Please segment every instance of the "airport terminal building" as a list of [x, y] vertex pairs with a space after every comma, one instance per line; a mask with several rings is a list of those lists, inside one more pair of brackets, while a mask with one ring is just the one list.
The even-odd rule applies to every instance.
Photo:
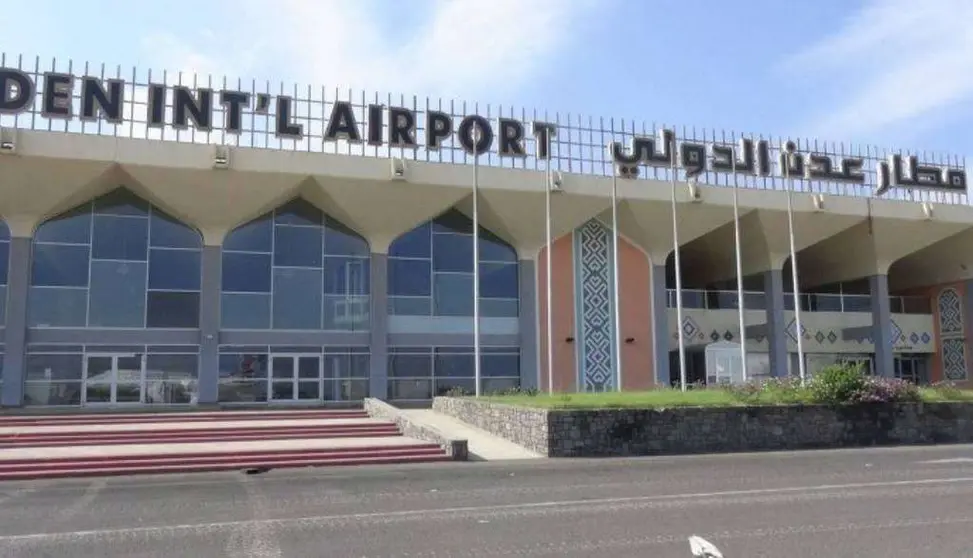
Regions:
[[[0, 307], [0, 404], [5, 407], [75, 407], [260, 403], [353, 404], [367, 396], [418, 403], [455, 388], [474, 390], [474, 329], [478, 329], [482, 391], [535, 387], [566, 392], [666, 387], [679, 379], [678, 340], [684, 339], [688, 380], [709, 383], [727, 381], [705, 356], [746, 342], [750, 376], [795, 376], [801, 356], [809, 373], [838, 361], [861, 362], [875, 373], [925, 383], [948, 381], [969, 385], [973, 313], [973, 209], [967, 200], [965, 162], [961, 158], [784, 138], [760, 137], [484, 105], [303, 86], [258, 84], [205, 76], [175, 76], [5, 56], [0, 69]], [[738, 326], [733, 191], [738, 196], [746, 327]], [[683, 319], [677, 319], [673, 218], [679, 247]], [[793, 230], [799, 294], [795, 305], [789, 231]], [[479, 292], [478, 328], [474, 328], [474, 290]], [[545, 203], [550, 195], [550, 255]]]

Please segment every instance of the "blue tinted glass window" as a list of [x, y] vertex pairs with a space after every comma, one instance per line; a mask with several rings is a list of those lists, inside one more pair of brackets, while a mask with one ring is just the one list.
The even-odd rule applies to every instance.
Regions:
[[485, 263], [480, 265], [480, 296], [484, 298], [518, 298], [519, 285], [518, 276], [518, 266], [515, 264], [505, 264]]
[[75, 246], [36, 244], [33, 250], [32, 278], [31, 284], [37, 286], [67, 286], [82, 287], [88, 285], [89, 250], [87, 246]]
[[429, 260], [410, 260], [388, 259], [389, 277], [389, 295], [426, 296], [431, 295], [431, 269]]
[[519, 354], [481, 354], [481, 374], [485, 377], [520, 377], [520, 359]]
[[86, 205], [78, 209], [54, 218], [41, 224], [37, 229], [34, 236], [34, 242], [59, 242], [83, 244], [89, 243], [91, 232], [91, 221], [90, 206]]
[[68, 288], [53, 288], [34, 287], [30, 289], [28, 302], [29, 322], [30, 327], [84, 327], [86, 322], [88, 294], [86, 289]]
[[431, 354], [394, 354], [389, 356], [389, 375], [394, 377], [405, 378], [427, 378], [432, 376], [433, 364], [433, 359]]
[[433, 223], [433, 230], [439, 232], [446, 232], [463, 233], [472, 235], [473, 229], [472, 219], [457, 210], [453, 209], [436, 218]]
[[147, 256], [148, 226], [148, 220], [139, 218], [113, 216], [95, 215], [93, 227], [92, 257], [98, 259], [106, 259], [140, 261], [145, 261]]
[[9, 256], [9, 242], [0, 242], [0, 284], [7, 285], [8, 278]]
[[439, 316], [473, 316], [473, 280], [472, 275], [460, 274], [435, 274], [434, 313]]
[[268, 214], [258, 219], [239, 227], [228, 234], [223, 244], [223, 250], [237, 251], [271, 252], [273, 240], [273, 223]]
[[314, 227], [298, 227], [277, 225], [275, 229], [274, 260], [274, 266], [313, 267], [320, 267], [322, 259], [322, 230]]
[[369, 293], [369, 260], [358, 258], [330, 257], [325, 257], [324, 266], [324, 294], [348, 294], [363, 295]]
[[149, 257], [149, 289], [198, 290], [200, 286], [200, 265], [201, 252], [192, 250], [151, 249]]
[[492, 261], [515, 262], [517, 261], [516, 251], [511, 247], [492, 234], [485, 231], [481, 231], [480, 240], [480, 261]]
[[322, 271], [315, 269], [274, 269], [273, 315], [273, 329], [321, 329], [322, 291]]
[[146, 263], [137, 262], [93, 261], [91, 267], [91, 278], [88, 325], [106, 327], [144, 327], [145, 321], [146, 277]]
[[93, 205], [94, 213], [104, 215], [120, 215], [143, 216], [148, 215], [149, 207], [149, 203], [143, 200], [130, 191], [123, 188], [119, 188], [94, 200]]
[[146, 326], [150, 328], [197, 328], [199, 324], [199, 292], [148, 292], [146, 316]]
[[433, 266], [435, 271], [468, 272], [473, 273], [473, 237], [469, 236], [453, 234], [434, 234], [433, 239]]
[[324, 221], [324, 215], [322, 211], [303, 199], [295, 199], [278, 208], [275, 212], [275, 223], [280, 224], [303, 225], [322, 225]]
[[416, 257], [425, 257], [427, 258], [431, 256], [431, 226], [427, 223], [397, 238], [391, 245], [389, 249], [389, 256]]
[[437, 355], [435, 358], [435, 373], [436, 377], [472, 377], [475, 375], [474, 366], [475, 359], [473, 354], [451, 354], [447, 355]]
[[234, 329], [270, 329], [270, 314], [271, 298], [270, 294], [241, 294], [232, 293], [221, 295], [221, 322], [223, 328]]
[[271, 256], [266, 254], [223, 253], [222, 258], [222, 291], [227, 292], [264, 292], [269, 293], [271, 289]]
[[334, 221], [329, 219], [327, 225], [324, 236], [324, 255], [368, 256], [369, 251], [367, 242], [353, 231]]
[[150, 222], [150, 241], [152, 246], [184, 248], [200, 248], [202, 243], [201, 236], [193, 229], [157, 211], [153, 211]]

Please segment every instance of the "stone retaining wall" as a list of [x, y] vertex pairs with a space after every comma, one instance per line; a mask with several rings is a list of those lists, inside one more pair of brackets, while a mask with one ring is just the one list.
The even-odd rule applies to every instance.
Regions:
[[449, 456], [458, 461], [468, 460], [468, 440], [452, 438], [432, 426], [412, 420], [395, 407], [381, 400], [373, 398], [365, 398], [363, 404], [364, 410], [370, 417], [377, 418], [394, 422], [405, 436], [428, 442], [439, 444]]
[[945, 443], [973, 443], [973, 403], [870, 404], [835, 408], [823, 406], [643, 409], [555, 410], [516, 407], [464, 398], [436, 397], [432, 408], [546, 456], [567, 457], [628, 456], [781, 450]]

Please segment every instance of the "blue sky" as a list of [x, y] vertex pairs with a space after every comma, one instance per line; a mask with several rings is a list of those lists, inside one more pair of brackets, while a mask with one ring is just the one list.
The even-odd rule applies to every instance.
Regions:
[[361, 0], [172, 0], [165, 2], [35, 0], [29, 3], [6, 3], [0, 23], [0, 51], [159, 69], [193, 71], [238, 77], [457, 98], [556, 111], [767, 134], [799, 136], [908, 149], [973, 154], [973, 139], [968, 132], [973, 116], [973, 2], [966, 0], [823, 0], [719, 2], [712, 0]]

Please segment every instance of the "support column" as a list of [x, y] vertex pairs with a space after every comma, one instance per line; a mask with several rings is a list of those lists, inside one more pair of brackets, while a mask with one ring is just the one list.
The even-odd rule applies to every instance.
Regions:
[[25, 362], [27, 327], [27, 309], [30, 269], [31, 239], [26, 237], [11, 237], [9, 252], [6, 306], [5, 351], [2, 373], [2, 398], [0, 406], [23, 406], [24, 383], [26, 375]]
[[874, 342], [875, 366], [875, 374], [879, 376], [894, 377], [894, 359], [890, 305], [887, 275], [880, 274], [869, 277], [869, 285], [872, 314], [872, 337]]
[[537, 285], [537, 278], [535, 270], [535, 262], [531, 260], [519, 260], [519, 328], [520, 350], [520, 384], [522, 389], [539, 388], [539, 367], [538, 350], [540, 345], [538, 335], [538, 319], [547, 319], [538, 316]]
[[383, 400], [388, 399], [388, 317], [389, 313], [388, 304], [388, 258], [386, 253], [370, 253], [370, 295], [371, 299], [370, 322], [370, 369], [369, 396]]
[[668, 300], [666, 284], [666, 264], [653, 264], [651, 268], [650, 285], [651, 294], [652, 340], [653, 367], [656, 387], [667, 387], [671, 385], [670, 364], [670, 348]]
[[217, 404], [219, 397], [219, 349], [221, 314], [222, 259], [221, 246], [204, 245], [201, 257], [201, 270], [200, 317], [199, 325], [200, 331], [200, 365], [198, 383], [198, 404]]
[[764, 282], [766, 317], [766, 328], [769, 351], [769, 356], [771, 375], [775, 377], [788, 377], [788, 357], [787, 338], [785, 330], [787, 326], [784, 313], [785, 304], [782, 269], [775, 269], [764, 272]]

